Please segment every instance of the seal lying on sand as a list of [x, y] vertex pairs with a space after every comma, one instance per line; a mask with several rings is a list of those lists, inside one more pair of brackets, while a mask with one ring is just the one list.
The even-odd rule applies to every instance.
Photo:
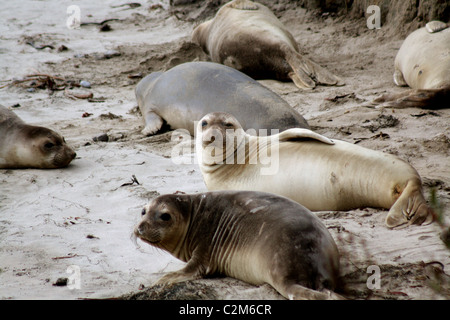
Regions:
[[420, 177], [414, 168], [404, 161], [392, 155], [372, 150], [339, 140], [332, 140], [306, 129], [289, 129], [279, 134], [266, 137], [250, 136], [243, 131], [239, 123], [232, 115], [224, 113], [213, 113], [205, 116], [198, 124], [196, 145], [198, 161], [208, 190], [251, 190], [269, 192], [284, 196], [296, 201], [313, 211], [334, 210], [348, 210], [363, 207], [376, 207], [390, 209], [385, 221], [388, 227], [395, 227], [405, 224], [419, 224], [432, 222], [433, 217], [432, 211], [428, 206], [423, 196]]
[[414, 89], [398, 94], [386, 94], [374, 101], [375, 103], [387, 102], [386, 106], [399, 107], [420, 107], [432, 109], [445, 108], [450, 108], [450, 29], [447, 24], [439, 21], [431, 21], [426, 26], [413, 32], [406, 38], [398, 52], [395, 61], [394, 83], [398, 86], [408, 86]]
[[173, 129], [187, 129], [193, 137], [195, 130], [194, 122], [199, 120], [207, 113], [218, 111], [233, 113], [239, 120], [245, 129], [278, 129], [282, 131], [291, 127], [309, 128], [305, 119], [286, 102], [273, 92], [246, 75], [234, 69], [220, 64], [209, 62], [191, 62], [181, 64], [165, 72], [154, 72], [140, 81], [136, 88], [136, 95], [138, 104], [145, 121], [145, 128], [141, 131], [145, 135], [155, 134], [162, 126], [164, 121]]
[[286, 198], [267, 193], [246, 191], [224, 191], [195, 194], [182, 194], [162, 195], [152, 200], [142, 211], [143, 218], [134, 231], [135, 236], [149, 244], [167, 251], [177, 258], [188, 263], [183, 269], [166, 274], [157, 283], [172, 283], [198, 279], [208, 275], [226, 275], [257, 285], [268, 283], [287, 299], [318, 299], [341, 298], [332, 291], [336, 285], [339, 272], [339, 253], [333, 238], [320, 220], [304, 207]]
[[44, 127], [30, 125], [26, 124], [13, 112], [5, 107], [0, 105], [0, 168], [60, 168], [68, 166], [71, 161], [75, 158], [76, 154], [66, 143], [63, 137], [54, 131]]
[[261, 4], [246, 0], [235, 0], [226, 4], [219, 10], [214, 18], [197, 26], [193, 31], [192, 40], [203, 48], [211, 57], [212, 61], [221, 63], [241, 71], [256, 79], [272, 78], [280, 80], [292, 80], [300, 88], [314, 88], [317, 84], [332, 85], [341, 85], [340, 79], [314, 62], [300, 55], [298, 45], [292, 35], [268, 8]]

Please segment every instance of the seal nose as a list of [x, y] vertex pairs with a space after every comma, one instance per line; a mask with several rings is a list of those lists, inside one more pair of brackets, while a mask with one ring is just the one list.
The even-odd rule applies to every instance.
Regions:
[[144, 236], [146, 229], [147, 231], [148, 223], [144, 221], [145, 222], [142, 222], [137, 226], [136, 231], [136, 235], [139, 236], [143, 236], [143, 234]]

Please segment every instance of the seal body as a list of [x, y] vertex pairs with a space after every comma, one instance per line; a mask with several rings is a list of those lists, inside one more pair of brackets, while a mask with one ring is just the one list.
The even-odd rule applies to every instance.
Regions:
[[318, 84], [333, 85], [342, 84], [339, 78], [309, 59], [299, 54], [298, 45], [292, 35], [276, 16], [272, 13], [270, 9], [261, 4], [246, 0], [234, 0], [221, 7], [214, 18], [197, 26], [193, 31], [192, 40], [201, 46], [214, 62], [221, 63], [241, 71], [256, 79], [271, 78], [281, 80], [292, 80], [299, 88], [313, 88]]
[[397, 86], [408, 86], [413, 89], [399, 94], [391, 94], [385, 95], [377, 99], [376, 102], [394, 101], [390, 103], [392, 106], [438, 108], [446, 108], [450, 107], [450, 29], [447, 24], [439, 21], [431, 21], [426, 26], [413, 32], [405, 39], [396, 56], [395, 61], [394, 81]]
[[[386, 219], [387, 226], [396, 227], [405, 224], [431, 222], [433, 217], [431, 210], [427, 205], [422, 193], [421, 180], [416, 170], [406, 162], [395, 156], [334, 139], [332, 140], [306, 129], [290, 129], [271, 137], [256, 137], [247, 135], [240, 127], [238, 122], [230, 115], [222, 113], [214, 113], [205, 116], [199, 124], [196, 144], [198, 160], [206, 186], [210, 190], [250, 190], [270, 192], [287, 197], [314, 211], [333, 210], [348, 210], [363, 207], [376, 207], [390, 209]], [[235, 133], [230, 130], [232, 126], [224, 127], [225, 122], [232, 123]], [[227, 143], [222, 144], [220, 136], [224, 136]]]
[[136, 95], [138, 104], [145, 121], [145, 127], [142, 132], [146, 135], [155, 134], [162, 126], [164, 121], [173, 129], [187, 129], [193, 137], [195, 131], [194, 121], [199, 121], [206, 113], [221, 111], [231, 113], [240, 120], [245, 129], [276, 129], [283, 130], [294, 127], [309, 128], [305, 119], [286, 102], [273, 92], [246, 75], [234, 69], [213, 62], [189, 62], [177, 66], [165, 72], [159, 72], [153, 73], [141, 80], [136, 89]]
[[73, 159], [75, 158], [76, 154], [72, 148], [67, 145], [63, 137], [53, 130], [44, 127], [29, 125], [25, 123], [13, 112], [5, 107], [0, 105], [0, 168], [60, 168], [68, 166]]
[[142, 211], [143, 217], [134, 232], [136, 236], [148, 244], [165, 250], [188, 264], [183, 269], [166, 275], [158, 283], [172, 283], [201, 278], [208, 275], [226, 275], [257, 285], [268, 283], [286, 298], [297, 299], [325, 299], [338, 297], [332, 290], [336, 285], [339, 272], [339, 254], [335, 242], [322, 222], [306, 208], [286, 198], [267, 193], [247, 191], [219, 191], [196, 194], [182, 194], [162, 195], [152, 200]]

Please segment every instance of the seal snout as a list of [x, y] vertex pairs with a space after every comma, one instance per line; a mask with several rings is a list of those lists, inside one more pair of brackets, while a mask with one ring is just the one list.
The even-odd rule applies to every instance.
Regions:
[[138, 237], [142, 237], [146, 234], [146, 230], [147, 232], [149, 228], [149, 223], [146, 221], [142, 221], [135, 229], [135, 233]]

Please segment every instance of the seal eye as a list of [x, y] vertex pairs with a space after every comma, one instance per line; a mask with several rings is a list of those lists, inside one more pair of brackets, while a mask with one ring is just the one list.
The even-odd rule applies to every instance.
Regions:
[[160, 219], [164, 221], [169, 221], [171, 218], [170, 214], [166, 213], [162, 213], [164, 214], [161, 214]]
[[47, 149], [50, 149], [54, 147], [54, 144], [50, 142], [47, 143], [43, 146]]
[[145, 207], [144, 209], [142, 209], [141, 214], [143, 217], [146, 213]]
[[234, 126], [232, 123], [228, 122], [226, 124], [225, 122], [225, 127], [229, 128], [233, 128]]
[[206, 127], [208, 123], [207, 122], [206, 120], [203, 120], [201, 124], [203, 126], [201, 127]]

